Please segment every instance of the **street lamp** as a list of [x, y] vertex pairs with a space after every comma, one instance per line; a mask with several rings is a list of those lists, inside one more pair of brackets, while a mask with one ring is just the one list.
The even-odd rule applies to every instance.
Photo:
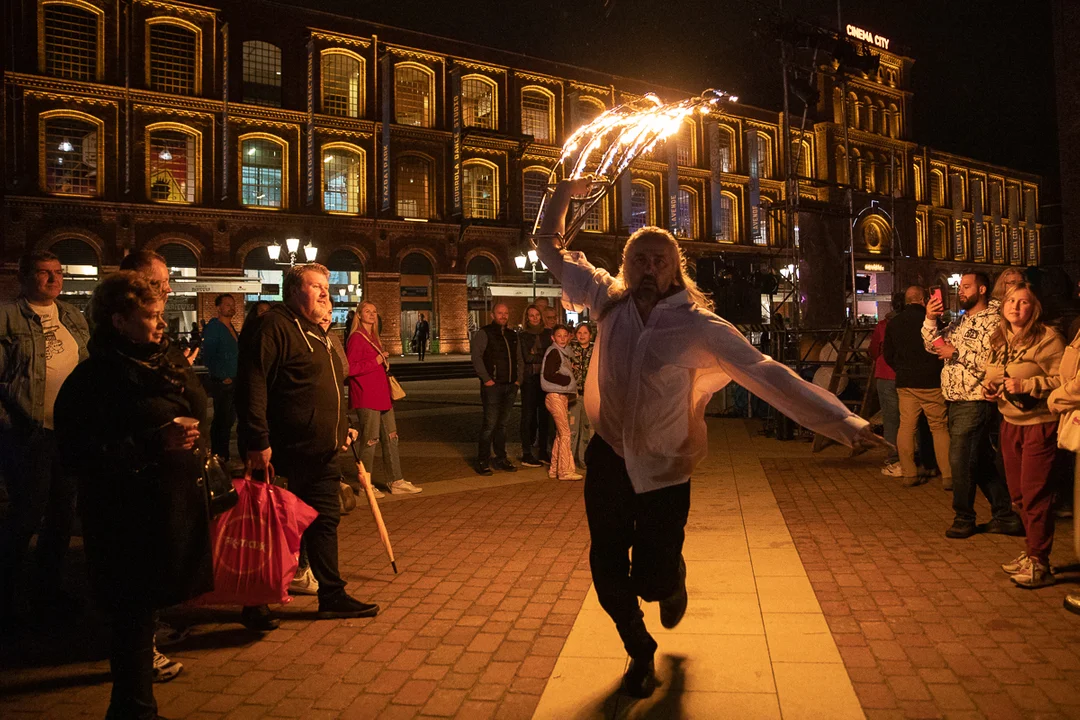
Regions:
[[[300, 240], [297, 238], [288, 238], [285, 242], [286, 248], [288, 255], [288, 262], [278, 262], [281, 255], [282, 247], [280, 244], [274, 244], [267, 246], [268, 255], [271, 261], [277, 264], [291, 266], [295, 265], [300, 248]], [[315, 261], [319, 249], [309, 242], [309, 243], [303, 247], [305, 260], [310, 263]]]
[[[529, 264], [529, 271], [532, 277], [532, 285], [533, 287], [532, 298], [535, 303], [536, 297], [537, 274], [545, 272], [546, 266], [539, 262], [538, 254], [535, 249], [530, 249], [527, 254], [521, 254], [515, 257], [515, 264], [519, 270], [524, 271]], [[542, 266], [541, 270], [537, 268], [538, 264]]]

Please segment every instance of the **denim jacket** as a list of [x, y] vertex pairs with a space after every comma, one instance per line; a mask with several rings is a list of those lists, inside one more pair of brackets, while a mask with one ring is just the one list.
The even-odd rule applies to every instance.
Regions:
[[[45, 335], [40, 320], [25, 298], [21, 297], [13, 302], [0, 304], [0, 430], [39, 428], [44, 424], [44, 402], [46, 379]], [[87, 344], [89, 337], [88, 325], [81, 312], [70, 304], [56, 300], [59, 320], [78, 343], [80, 363], [88, 357]]]

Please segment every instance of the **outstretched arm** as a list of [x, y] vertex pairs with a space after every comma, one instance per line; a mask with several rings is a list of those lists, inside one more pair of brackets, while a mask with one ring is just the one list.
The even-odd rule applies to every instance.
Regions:
[[587, 191], [589, 183], [587, 179], [560, 181], [545, 208], [544, 216], [536, 238], [538, 256], [552, 273], [555, 278], [561, 281], [563, 272], [563, 257], [566, 251], [562, 247], [559, 239], [564, 231], [566, 215], [573, 197], [582, 195]]

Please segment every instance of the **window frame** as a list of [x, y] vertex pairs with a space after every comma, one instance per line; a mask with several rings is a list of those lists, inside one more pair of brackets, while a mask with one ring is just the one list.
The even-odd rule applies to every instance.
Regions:
[[[631, 181], [631, 198], [630, 196], [631, 221], [633, 217], [633, 190], [635, 185], [646, 190], [646, 217], [643, 226], [656, 226], [656, 186], [650, 181], [640, 178], [633, 178]], [[634, 228], [632, 222], [627, 223], [631, 233], [635, 232], [637, 228]]]
[[[237, 198], [242, 208], [264, 211], [278, 211], [287, 210], [289, 206], [289, 144], [287, 140], [272, 134], [261, 132], [250, 132], [241, 135], [237, 138], [238, 168], [237, 166], [238, 187]], [[263, 205], [249, 205], [244, 203], [243, 196], [244, 143], [250, 140], [266, 140], [279, 145], [282, 149], [282, 201], [279, 207]]]
[[[281, 108], [283, 104], [283, 81], [282, 48], [274, 43], [257, 39], [245, 40], [241, 45], [241, 102], [262, 107], [274, 107]], [[248, 46], [256, 43], [277, 49], [278, 55], [278, 62], [275, 77], [277, 81], [278, 96], [276, 104], [260, 102], [256, 99], [249, 99], [246, 90], [249, 82], [246, 78], [247, 63], [246, 50]], [[252, 85], [258, 84], [267, 87], [273, 87], [251, 81]]]
[[524, 131], [524, 103], [526, 93], [534, 92], [545, 97], [548, 103], [547, 119], [548, 127], [548, 137], [544, 141], [536, 140], [534, 135], [534, 142], [546, 145], [553, 145], [557, 143], [555, 120], [555, 94], [550, 90], [541, 86], [535, 85], [530, 85], [521, 88], [519, 95], [519, 105], [522, 134], [526, 134]]
[[[730, 239], [719, 239], [714, 236], [714, 241], [724, 244], [736, 244], [739, 242], [740, 232], [739, 199], [735, 193], [729, 190], [721, 190], [721, 199], [728, 199], [731, 203], [731, 208], [730, 221], [732, 233]], [[717, 223], [719, 225], [719, 218]]]
[[[497, 220], [499, 216], [500, 205], [499, 198], [500, 193], [499, 174], [499, 167], [493, 162], [479, 158], [470, 158], [462, 162], [462, 213], [464, 218], [483, 220]], [[466, 210], [465, 169], [474, 166], [488, 168], [492, 173], [492, 215], [488, 217], [469, 214]]]
[[[436, 121], [435, 73], [433, 69], [421, 63], [410, 61], [395, 62], [393, 68], [393, 91], [394, 111], [393, 124], [402, 125], [408, 127], [435, 128]], [[428, 81], [428, 95], [430, 99], [429, 106], [424, 118], [426, 122], [416, 125], [401, 122], [398, 118], [399, 109], [398, 96], [398, 70], [413, 69], [425, 75]]]
[[575, 100], [576, 107], [579, 108], [577, 114], [581, 115], [580, 110], [581, 104], [589, 105], [595, 109], [599, 110], [586, 121], [570, 131], [575, 132], [580, 128], [590, 123], [602, 114], [608, 110], [606, 103], [593, 95], [582, 93], [577, 96]]
[[[675, 138], [676, 146], [676, 157], [677, 165], [685, 167], [697, 167], [699, 154], [698, 152], [697, 125], [691, 117], [685, 117]], [[685, 163], [681, 162], [682, 158], [680, 157], [682, 148], [679, 141], [683, 137], [684, 133], [688, 133], [689, 141], [689, 162]]]
[[[434, 158], [424, 153], [415, 151], [408, 151], [400, 154], [395, 158], [394, 167], [394, 178], [393, 197], [395, 214], [400, 217], [418, 220], [429, 220], [436, 219], [436, 205], [435, 201], [436, 191], [436, 167]], [[418, 158], [424, 161], [427, 167], [427, 175], [428, 185], [426, 202], [427, 206], [427, 214], [416, 217], [403, 215], [399, 211], [401, 199], [399, 189], [400, 182], [399, 177], [401, 169], [401, 161], [409, 158]]]
[[[171, 205], [196, 205], [202, 203], [202, 132], [191, 126], [172, 122], [160, 122], [147, 125], [144, 129], [144, 137], [145, 159], [144, 167], [145, 181], [145, 197], [150, 202]], [[191, 161], [194, 165], [194, 201], [184, 201], [157, 200], [152, 198], [151, 177], [151, 138], [152, 134], [159, 131], [166, 131], [179, 132], [193, 137], [195, 148], [194, 156]]]
[[[498, 83], [490, 77], [481, 73], [471, 73], [460, 78], [462, 118], [462, 127], [472, 127], [494, 131], [499, 131], [499, 102]], [[465, 93], [466, 81], [474, 81], [487, 87], [491, 94], [491, 125], [470, 124], [465, 121]]]
[[[758, 169], [759, 179], [769, 179], [773, 177], [773, 165], [772, 138], [765, 130], [755, 130], [756, 135], [755, 142], [758, 154]], [[765, 167], [761, 168], [761, 154], [763, 145], [765, 148]]]
[[738, 151], [736, 141], [737, 133], [735, 129], [730, 126], [723, 123], [717, 123], [718, 132], [721, 148], [725, 146], [724, 136], [728, 139], [726, 146], [729, 150], [728, 159], [728, 169], [720, 168], [721, 173], [734, 174], [738, 174]]
[[[104, 121], [92, 115], [75, 110], [63, 109], [44, 111], [38, 115], [38, 143], [39, 187], [43, 193], [52, 196], [88, 198], [87, 197], [101, 198], [104, 196], [105, 154], [105, 142]], [[97, 165], [96, 190], [93, 196], [49, 190], [47, 186], [46, 143], [46, 127], [49, 120], [60, 119], [64, 118], [71, 119], [92, 124], [97, 134]]]
[[170, 93], [169, 91], [152, 88], [151, 55], [153, 47], [151, 41], [151, 33], [154, 25], [174, 25], [193, 32], [195, 37], [195, 44], [192, 92], [184, 97], [199, 97], [202, 93], [202, 77], [203, 37], [202, 28], [185, 20], [169, 16], [157, 16], [146, 20], [145, 25], [144, 46], [144, 81], [147, 89], [155, 92]]
[[684, 238], [690, 241], [697, 241], [700, 237], [700, 226], [699, 217], [701, 205], [700, 202], [700, 193], [696, 188], [690, 185], [681, 184], [677, 186], [676, 197], [676, 205], [678, 205], [682, 193], [687, 193], [689, 209], [689, 234], [685, 235], [678, 235], [677, 228], [672, 228], [672, 233], [678, 238]]
[[[526, 199], [526, 177], [530, 174], [542, 176], [545, 187], [551, 172], [550, 168], [546, 168], [542, 166], [528, 166], [522, 170], [522, 221], [530, 226], [535, 224], [536, 219], [536, 215], [530, 218], [527, 214]], [[537, 210], [537, 215], [539, 211], [539, 204]]]
[[[321, 114], [337, 117], [342, 117], [354, 119], [360, 119], [366, 117], [366, 77], [367, 73], [366, 60], [362, 55], [344, 48], [333, 47], [322, 49], [319, 56], [319, 109]], [[343, 115], [327, 112], [326, 107], [326, 83], [325, 64], [327, 57], [333, 55], [341, 55], [358, 62], [359, 68], [359, 76], [357, 106], [357, 115], [353, 116], [347, 114]]]
[[[48, 74], [46, 66], [46, 46], [45, 9], [51, 5], [65, 5], [89, 12], [96, 16], [96, 47], [95, 70], [93, 82], [101, 82], [104, 77], [104, 36], [105, 14], [102, 9], [82, 0], [45, 0], [38, 5], [38, 69], [41, 74], [50, 77], [60, 77]], [[73, 78], [60, 78], [65, 80], [86, 81]]]
[[[320, 207], [322, 211], [332, 215], [339, 215], [356, 217], [365, 215], [367, 210], [367, 157], [364, 148], [352, 143], [340, 141], [325, 143], [320, 146], [320, 156], [323, 160], [320, 164]], [[335, 150], [341, 150], [358, 154], [360, 167], [358, 173], [359, 182], [357, 204], [357, 210], [354, 212], [338, 210], [329, 210], [326, 206], [326, 186], [325, 153]]]

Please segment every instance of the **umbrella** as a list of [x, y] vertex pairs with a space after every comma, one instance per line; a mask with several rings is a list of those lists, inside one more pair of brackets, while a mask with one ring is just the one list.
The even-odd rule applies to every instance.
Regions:
[[370, 475], [361, 462], [354, 443], [350, 446], [356, 461], [359, 481], [367, 497], [379, 534], [390, 560], [394, 573], [398, 573], [391, 542], [383, 518], [373, 491]]

